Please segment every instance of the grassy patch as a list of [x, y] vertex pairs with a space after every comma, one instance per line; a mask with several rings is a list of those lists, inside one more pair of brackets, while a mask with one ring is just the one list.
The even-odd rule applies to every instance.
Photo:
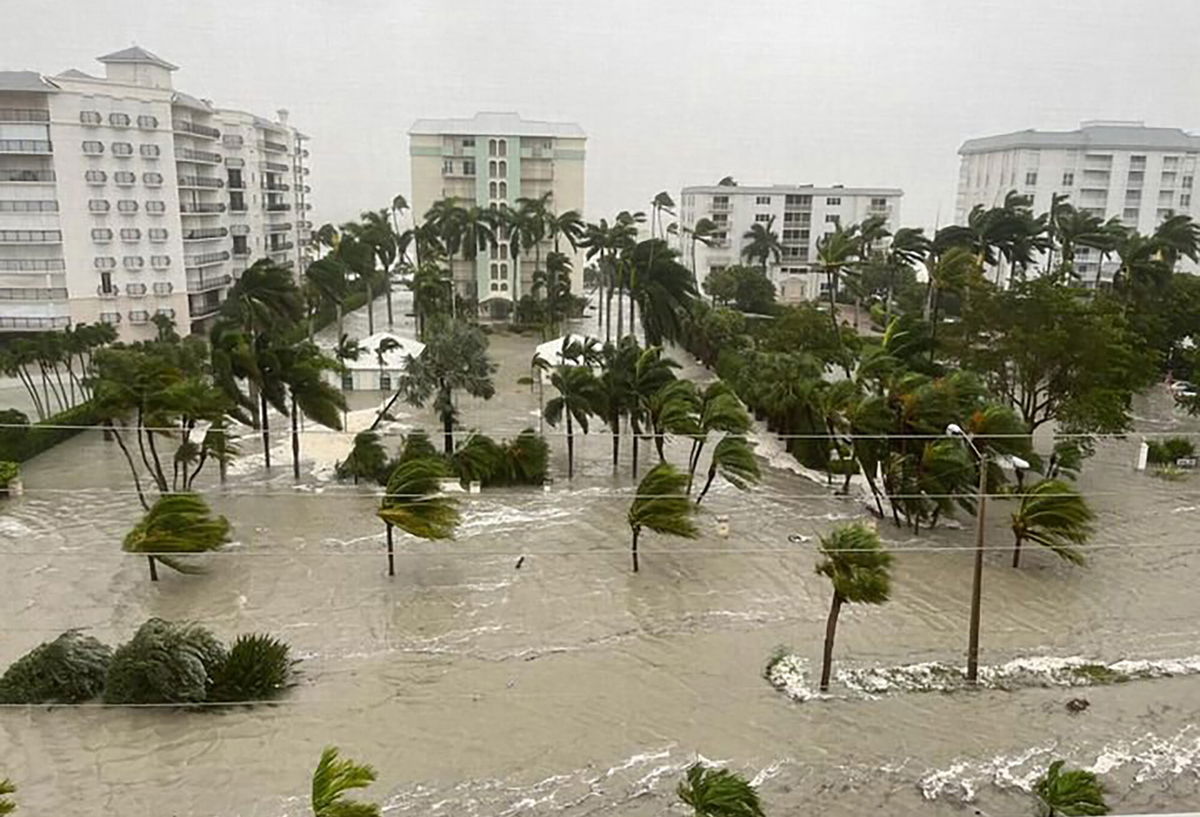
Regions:
[[1081, 665], [1072, 670], [1081, 680], [1090, 685], [1106, 685], [1122, 683], [1130, 680], [1130, 676], [1112, 669], [1106, 665], [1093, 663]]

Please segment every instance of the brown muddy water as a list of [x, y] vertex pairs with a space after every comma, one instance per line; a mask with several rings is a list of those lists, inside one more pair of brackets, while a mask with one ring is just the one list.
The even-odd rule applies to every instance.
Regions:
[[[308, 778], [323, 745], [376, 765], [380, 781], [367, 791], [393, 815], [655, 815], [671, 812], [679, 772], [697, 756], [722, 761], [756, 779], [771, 814], [970, 814], [965, 799], [992, 815], [1033, 813], [1025, 787], [1053, 756], [1102, 770], [1120, 811], [1179, 811], [1200, 804], [1200, 678], [1185, 677], [1082, 690], [1040, 689], [791, 702], [761, 679], [765, 660], [780, 645], [817, 661], [828, 602], [828, 583], [816, 574], [813, 539], [838, 521], [862, 517], [861, 506], [766, 460], [762, 487], [744, 494], [718, 482], [700, 515], [701, 538], [691, 543], [644, 536], [642, 573], [630, 573], [625, 512], [632, 492], [626, 440], [620, 478], [612, 478], [609, 441], [594, 434], [580, 442], [581, 472], [572, 483], [558, 477], [550, 491], [505, 489], [464, 497], [464, 525], [454, 543], [401, 542], [396, 577], [388, 579], [372, 490], [329, 482], [328, 458], [344, 455], [349, 439], [311, 433], [305, 476], [294, 485], [281, 436], [269, 476], [252, 441], [224, 487], [210, 480], [204, 491], [234, 525], [235, 546], [208, 559], [209, 573], [148, 582], [144, 560], [122, 555], [119, 541], [140, 513], [118, 450], [89, 432], [26, 465], [26, 496], [4, 502], [0, 519], [0, 664], [73, 626], [116, 644], [150, 616], [201, 621], [224, 637], [254, 629], [284, 636], [301, 658], [301, 684], [278, 705], [207, 712], [94, 708], [0, 709], [0, 774], [18, 782], [20, 804], [29, 814], [290, 816], [308, 813]], [[1034, 551], [1013, 571], [1003, 550], [989, 554], [985, 577], [983, 644], [985, 664], [1026, 656], [1170, 659], [1200, 654], [1200, 477], [1174, 482], [1132, 472], [1135, 440], [1104, 442], [1081, 480], [1100, 516], [1095, 549], [1081, 569]], [[836, 656], [846, 667], [963, 660], [971, 564], [970, 520], [961, 530], [940, 529], [916, 539], [888, 524], [880, 528], [897, 554], [892, 602], [880, 608], [844, 612]], [[533, 338], [495, 337], [497, 399], [462, 404], [465, 423], [501, 437], [536, 421], [537, 396], [516, 382], [527, 369]], [[1141, 430], [1198, 430], [1157, 393], [1137, 406]], [[1008, 545], [1003, 502], [992, 504], [992, 542]], [[431, 415], [405, 407], [399, 426], [432, 425]], [[565, 444], [554, 437], [556, 470], [565, 475]], [[1071, 715], [1064, 703], [1082, 694], [1091, 707]], [[728, 539], [718, 533], [716, 514], [729, 516]], [[668, 459], [683, 460], [683, 446], [671, 445]]]

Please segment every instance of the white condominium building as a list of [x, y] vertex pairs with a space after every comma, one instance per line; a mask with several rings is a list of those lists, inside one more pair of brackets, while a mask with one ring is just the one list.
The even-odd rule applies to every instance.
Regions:
[[171, 74], [177, 67], [137, 46], [98, 58], [106, 70], [103, 78], [72, 70], [50, 77], [29, 71], [0, 71], [0, 332], [51, 330], [82, 322], [115, 324], [125, 341], [153, 337], [152, 315], [173, 316], [181, 331], [203, 331], [217, 311], [229, 286], [250, 263], [265, 256], [301, 274], [310, 227], [305, 136], [287, 124], [286, 110], [274, 121], [228, 109], [173, 89]]
[[[780, 238], [781, 260], [769, 259], [768, 275], [776, 287], [778, 300], [791, 303], [816, 299], [826, 292], [825, 276], [814, 273], [818, 238], [834, 229], [837, 223], [848, 226], [875, 215], [884, 216], [889, 229], [894, 231], [899, 225], [902, 191], [894, 188], [815, 187], [810, 185], [730, 186], [687, 186], [682, 190], [680, 206], [684, 263], [695, 270], [699, 285], [712, 272], [735, 264], [750, 264], [744, 254], [747, 243], [744, 236], [756, 222], [768, 226]], [[688, 233], [702, 217], [711, 219], [719, 230], [710, 246], [691, 241]]]
[[[1032, 196], [1035, 213], [1048, 212], [1053, 194], [1066, 194], [1073, 206], [1106, 220], [1113, 217], [1143, 233], [1151, 233], [1168, 214], [1200, 215], [1192, 198], [1200, 137], [1176, 128], [1146, 127], [1142, 122], [1085, 122], [1075, 131], [1046, 131], [1028, 130], [968, 140], [959, 149], [961, 160], [957, 194], [956, 221], [963, 224], [974, 205], [1000, 206], [1010, 191]], [[1083, 246], [1077, 250], [1076, 268], [1086, 284], [1093, 284], [1100, 261], [1098, 254]], [[1102, 278], [1110, 278], [1118, 262], [1105, 261]]]
[[[514, 207], [519, 198], [536, 199], [550, 192], [549, 209], [556, 214], [575, 209], [583, 215], [586, 136], [578, 124], [527, 120], [514, 113], [478, 113], [470, 119], [420, 119], [409, 130], [412, 185], [412, 212], [419, 221], [436, 200], [455, 197], [465, 206], [476, 205], [482, 208]], [[473, 261], [464, 260], [461, 251], [453, 260], [453, 277], [459, 294], [476, 297], [483, 311], [501, 315], [525, 294], [532, 294], [533, 248], [521, 248], [522, 259], [513, 256], [507, 235], [502, 230], [495, 250], [481, 250]], [[560, 240], [560, 250], [573, 258], [572, 293], [581, 295], [583, 255]], [[543, 261], [554, 246], [548, 238], [539, 250]]]

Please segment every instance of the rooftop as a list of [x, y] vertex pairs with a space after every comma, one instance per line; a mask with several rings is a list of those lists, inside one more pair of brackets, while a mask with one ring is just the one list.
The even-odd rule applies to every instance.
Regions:
[[0, 91], [47, 93], [56, 91], [58, 86], [37, 72], [29, 71], [0, 71]]
[[1136, 149], [1194, 151], [1200, 150], [1200, 136], [1191, 134], [1179, 128], [1147, 127], [1141, 122], [1096, 122], [1082, 122], [1079, 129], [1068, 131], [1041, 131], [1030, 129], [964, 141], [958, 152], [964, 155], [1006, 150], [1050, 148], [1104, 150]]
[[468, 135], [533, 137], [542, 136], [578, 138], [586, 138], [586, 133], [575, 123], [523, 119], [517, 112], [478, 112], [472, 118], [417, 119], [409, 131], [409, 135]]
[[381, 367], [377, 351], [384, 340], [389, 339], [396, 344], [392, 349], [384, 352], [382, 369], [387, 370], [402, 370], [406, 367], [408, 356], [418, 357], [426, 346], [416, 340], [387, 332], [378, 332], [358, 341], [359, 355], [357, 359], [345, 361], [345, 366], [352, 370], [374, 370], [378, 371]]
[[682, 191], [685, 194], [767, 195], [771, 194], [780, 195], [792, 194], [811, 195], [857, 195], [902, 196], [904, 192], [900, 188], [880, 187], [851, 187], [842, 185], [816, 186], [811, 184], [799, 185], [747, 185], [727, 186], [713, 185], [685, 186]]
[[154, 65], [170, 71], [178, 70], [178, 66], [172, 64], [152, 53], [136, 45], [96, 58], [100, 63], [142, 63]]

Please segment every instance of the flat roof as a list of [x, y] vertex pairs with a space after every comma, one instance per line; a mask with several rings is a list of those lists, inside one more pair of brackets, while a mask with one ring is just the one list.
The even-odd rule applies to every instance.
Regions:
[[1139, 122], [1083, 122], [1078, 129], [1067, 131], [1042, 131], [1030, 129], [966, 140], [959, 149], [960, 155], [966, 155], [1016, 149], [1038, 149], [1045, 148], [1099, 150], [1161, 150], [1200, 151], [1200, 137], [1178, 128], [1148, 127]]
[[409, 135], [474, 135], [497, 136], [551, 136], [575, 138], [586, 138], [586, 134], [578, 124], [567, 122], [557, 122], [525, 119], [515, 112], [480, 112], [469, 118], [417, 119], [409, 130]]
[[724, 194], [739, 195], [784, 195], [789, 194], [814, 195], [861, 195], [902, 196], [904, 192], [900, 188], [799, 185], [744, 185], [732, 186], [710, 185], [695, 185], [682, 188], [682, 192], [686, 194], [702, 193], [720, 195]]

